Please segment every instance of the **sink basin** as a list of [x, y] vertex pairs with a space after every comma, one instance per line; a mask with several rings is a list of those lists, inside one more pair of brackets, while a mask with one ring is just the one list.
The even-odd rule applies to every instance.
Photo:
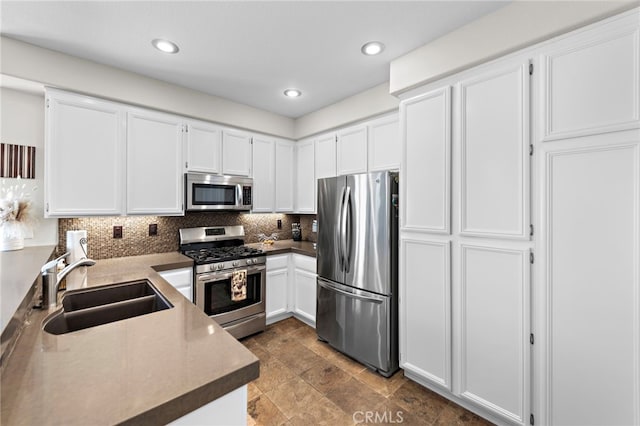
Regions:
[[63, 310], [48, 318], [44, 324], [44, 331], [56, 335], [68, 333], [96, 326], [168, 309], [173, 307], [148, 280], [141, 280], [132, 282], [116, 284], [67, 293], [62, 300]]

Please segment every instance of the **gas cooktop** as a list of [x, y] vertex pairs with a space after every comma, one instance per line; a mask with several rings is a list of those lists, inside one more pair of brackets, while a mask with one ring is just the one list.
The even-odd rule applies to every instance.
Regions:
[[188, 250], [183, 252], [183, 254], [193, 259], [198, 264], [202, 264], [225, 261], [247, 258], [263, 255], [263, 251], [258, 249], [252, 248], [245, 246], [230, 246], [228, 247], [218, 247], [202, 248], [195, 250]]

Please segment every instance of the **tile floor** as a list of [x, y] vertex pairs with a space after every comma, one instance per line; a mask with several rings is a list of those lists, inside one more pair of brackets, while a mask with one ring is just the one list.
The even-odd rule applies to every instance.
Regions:
[[248, 385], [248, 425], [329, 425], [334, 426], [360, 424], [444, 425], [486, 425], [491, 424], [481, 418], [404, 377], [401, 370], [388, 379], [376, 374], [317, 340], [315, 330], [295, 318], [289, 318], [267, 327], [265, 332], [243, 339], [242, 343], [260, 359], [260, 377]]

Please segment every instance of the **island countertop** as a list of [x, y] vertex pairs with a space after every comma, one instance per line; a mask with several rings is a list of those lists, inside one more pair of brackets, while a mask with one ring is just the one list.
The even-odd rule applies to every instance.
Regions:
[[79, 268], [67, 277], [67, 289], [72, 289], [147, 279], [165, 296], [174, 308], [60, 335], [52, 335], [41, 330], [43, 321], [55, 311], [34, 310], [2, 372], [1, 424], [46, 424], [87, 425], [127, 423], [132, 424], [166, 424], [248, 383], [259, 376], [259, 360], [240, 343], [159, 276], [158, 271], [191, 266], [193, 261], [175, 252], [96, 261], [96, 266]]

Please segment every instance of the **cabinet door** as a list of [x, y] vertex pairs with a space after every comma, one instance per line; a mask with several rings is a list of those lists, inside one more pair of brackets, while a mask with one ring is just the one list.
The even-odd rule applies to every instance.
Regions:
[[640, 422], [640, 235], [640, 143], [635, 135], [630, 143], [583, 147], [548, 153], [546, 159], [544, 207], [547, 238], [546, 245], [546, 299], [544, 303], [547, 319], [546, 351], [547, 365], [543, 373], [547, 398], [547, 418], [541, 421], [549, 425], [586, 424], [632, 425]]
[[338, 132], [337, 137], [337, 175], [347, 175], [367, 172], [367, 126], [356, 126]]
[[222, 165], [223, 175], [251, 176], [252, 153], [251, 146], [251, 136], [247, 134], [235, 131], [227, 130], [223, 130], [222, 135], [223, 148], [222, 149], [223, 156]]
[[332, 133], [319, 137], [316, 141], [316, 157], [315, 161], [316, 167], [316, 178], [318, 179], [328, 177], [333, 177], [337, 176], [336, 160], [337, 162], [336, 153], [336, 136]]
[[491, 71], [459, 83], [460, 145], [461, 156], [460, 227], [462, 235], [500, 238], [529, 239], [529, 82], [528, 63], [513, 65]]
[[48, 90], [47, 94], [45, 168], [45, 217], [74, 217], [88, 215], [100, 215], [107, 216], [123, 214], [124, 169], [125, 155], [124, 112], [120, 105], [83, 96]]
[[296, 213], [315, 213], [316, 209], [316, 190], [315, 167], [315, 145], [313, 140], [296, 143], [295, 160], [296, 171], [295, 188], [295, 209]]
[[130, 110], [127, 115], [127, 214], [176, 215], [183, 215], [182, 125], [180, 117], [143, 110]]
[[296, 316], [311, 326], [315, 327], [316, 307], [316, 259], [305, 255], [292, 254], [292, 259], [294, 267], [294, 273], [292, 287], [294, 303], [294, 312]]
[[273, 212], [275, 200], [275, 144], [273, 140], [259, 137], [254, 137], [252, 146], [253, 152], [253, 177], [252, 212]]
[[288, 306], [289, 280], [289, 255], [278, 255], [276, 256], [268, 256], [266, 265], [267, 269], [266, 278], [266, 315], [267, 323], [274, 322], [286, 316], [289, 311]]
[[529, 357], [530, 347], [529, 279], [530, 275], [529, 250], [498, 248], [466, 244], [460, 244], [460, 300], [459, 361], [460, 397], [469, 400], [491, 412], [519, 424], [525, 424], [528, 420], [529, 409], [530, 369]]
[[277, 140], [275, 146], [275, 156], [276, 160], [275, 175], [275, 212], [293, 212], [294, 208], [294, 163], [295, 159], [294, 150], [294, 142], [282, 140]]
[[368, 124], [368, 171], [395, 170], [400, 169], [401, 157], [401, 148], [399, 122], [397, 113], [390, 117], [385, 117], [374, 121]]
[[401, 367], [446, 389], [451, 391], [451, 296], [450, 273], [450, 242], [423, 241], [409, 238], [403, 238], [401, 247], [402, 253], [400, 297], [400, 351]]
[[220, 129], [209, 124], [196, 122], [189, 122], [186, 128], [186, 162], [185, 167], [187, 171], [194, 172], [201, 172], [213, 174], [221, 174], [222, 133]]
[[411, 231], [448, 234], [450, 230], [450, 168], [451, 136], [450, 96], [450, 87], [447, 86], [402, 102], [400, 107], [403, 138], [403, 173], [400, 182], [403, 207], [401, 211], [401, 229]]

